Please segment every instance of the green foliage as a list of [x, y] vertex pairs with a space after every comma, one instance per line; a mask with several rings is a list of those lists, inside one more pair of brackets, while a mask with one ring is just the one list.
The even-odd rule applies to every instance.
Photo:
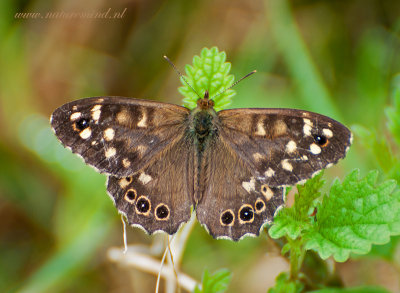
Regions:
[[275, 239], [282, 237], [286, 235], [292, 239], [296, 239], [304, 231], [312, 228], [312, 219], [310, 216], [310, 209], [312, 211], [315, 206], [315, 199], [319, 198], [321, 194], [320, 195], [319, 189], [323, 186], [324, 182], [322, 179], [323, 172], [320, 172], [317, 176], [307, 181], [304, 186], [298, 185], [298, 192], [295, 196], [295, 201], [293, 207], [282, 209], [275, 218], [273, 224], [269, 230], [269, 235]]
[[387, 123], [387, 127], [390, 132], [388, 136], [384, 136], [373, 129], [359, 125], [354, 125], [352, 129], [363, 146], [372, 153], [372, 158], [379, 166], [385, 174], [387, 178], [392, 178], [400, 182], [400, 165], [399, 156], [397, 152], [400, 146], [400, 75], [398, 74], [393, 79], [392, 105], [386, 108], [385, 112], [388, 119]]
[[291, 280], [289, 274], [285, 273], [282, 273], [277, 276], [275, 286], [269, 289], [267, 293], [299, 293], [303, 291], [304, 285], [304, 284], [297, 280]]
[[322, 202], [318, 207], [317, 219], [313, 226], [313, 230], [307, 232], [304, 236], [306, 241], [305, 248], [317, 250], [320, 256], [325, 259], [332, 255], [336, 261], [343, 261], [347, 260], [351, 252], [359, 254], [365, 254], [369, 252], [372, 244], [383, 244], [389, 242], [391, 235], [396, 235], [400, 234], [400, 218], [398, 212], [400, 208], [400, 192], [393, 192], [397, 183], [393, 180], [389, 180], [377, 186], [375, 186], [378, 175], [378, 171], [371, 171], [363, 178], [359, 180], [359, 171], [355, 170], [346, 177], [341, 184], [337, 179], [331, 188], [329, 196], [325, 196]]
[[367, 128], [360, 125], [353, 125], [352, 129], [361, 140], [367, 149], [371, 151], [374, 158], [381, 168], [383, 172], [387, 173], [391, 173], [394, 169], [398, 167], [398, 161], [393, 154], [387, 139], [383, 137], [379, 137], [375, 131]]
[[[231, 64], [226, 61], [226, 52], [219, 52], [217, 47], [212, 47], [211, 49], [203, 48], [199, 56], [194, 56], [193, 61], [193, 66], [189, 65], [184, 66], [186, 74], [185, 78], [189, 84], [194, 88], [192, 90], [181, 78], [183, 86], [179, 88], [179, 92], [184, 96], [183, 102], [185, 106], [191, 109], [196, 108], [196, 102], [199, 98], [204, 96], [205, 91], [208, 90], [210, 97], [214, 99], [216, 111], [222, 110], [231, 104], [232, 97], [237, 93], [232, 89], [225, 90], [234, 83], [234, 76], [230, 74]], [[193, 92], [194, 89], [197, 92]]]
[[226, 291], [232, 277], [232, 275], [230, 271], [225, 269], [220, 270], [210, 275], [210, 274], [207, 269], [206, 269], [203, 274], [202, 283], [201, 288], [197, 287], [195, 288], [193, 292], [196, 293], [222, 293]]
[[393, 106], [386, 108], [386, 114], [388, 118], [388, 129], [389, 129], [391, 133], [393, 138], [397, 143], [400, 147], [400, 74], [393, 79], [393, 85], [392, 102]]
[[[269, 233], [272, 238], [278, 238], [285, 236], [293, 240], [302, 235], [305, 249], [315, 249], [324, 260], [332, 255], [336, 261], [346, 261], [351, 253], [364, 254], [369, 252], [372, 244], [384, 244], [390, 240], [390, 236], [400, 234], [400, 216], [397, 211], [400, 210], [400, 191], [393, 192], [397, 183], [393, 180], [389, 180], [375, 187], [378, 171], [370, 171], [364, 178], [359, 179], [359, 170], [353, 170], [341, 184], [337, 179], [331, 188], [329, 195], [324, 197], [321, 203], [317, 205], [317, 212], [315, 222], [309, 215], [309, 210], [313, 207], [313, 203], [320, 195], [319, 190], [323, 183], [320, 175], [308, 181], [303, 187], [299, 187], [294, 206], [283, 210], [277, 215]], [[283, 252], [287, 252], [290, 247], [286, 246]]]

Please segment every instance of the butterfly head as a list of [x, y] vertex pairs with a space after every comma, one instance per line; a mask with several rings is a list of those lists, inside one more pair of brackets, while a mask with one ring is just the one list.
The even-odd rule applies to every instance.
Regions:
[[202, 110], [207, 110], [213, 108], [214, 105], [214, 101], [213, 100], [209, 98], [209, 94], [208, 90], [206, 90], [204, 96], [204, 98], [201, 98], [197, 100], [197, 108], [201, 109]]

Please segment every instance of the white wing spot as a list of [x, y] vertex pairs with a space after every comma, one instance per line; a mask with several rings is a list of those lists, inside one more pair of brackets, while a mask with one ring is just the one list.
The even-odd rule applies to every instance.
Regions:
[[108, 158], [115, 156], [116, 152], [116, 149], [112, 147], [107, 149], [106, 149], [105, 153], [105, 157]]
[[255, 191], [255, 178], [253, 177], [252, 176], [249, 182], [242, 182], [242, 186], [249, 194], [251, 191]]
[[264, 173], [266, 177], [272, 177], [275, 173], [275, 172], [270, 166], [267, 171]]
[[292, 163], [291, 165], [288, 161], [288, 159], [283, 160], [281, 162], [282, 168], [286, 170], [291, 172], [293, 169]]
[[262, 184], [261, 191], [262, 193], [267, 201], [268, 201], [272, 198], [274, 194], [270, 187], [264, 184], [263, 186]]
[[288, 153], [292, 153], [296, 151], [297, 147], [296, 143], [292, 140], [288, 142], [286, 146], [286, 152]]
[[113, 140], [115, 133], [114, 129], [110, 128], [108, 128], [104, 131], [104, 135], [103, 136], [106, 141], [110, 141]]
[[100, 108], [101, 110], [102, 105], [95, 105], [91, 110], [92, 114], [92, 118], [95, 122], [97, 124], [100, 117], [101, 112]]
[[304, 125], [303, 128], [303, 132], [305, 136], [309, 136], [313, 135], [311, 133], [312, 127], [313, 129], [313, 124], [311, 120], [306, 118], [303, 118]]
[[286, 134], [288, 129], [288, 128], [285, 122], [281, 120], [277, 120], [274, 125], [274, 136], [281, 136]]
[[139, 181], [141, 181], [144, 185], [148, 183], [152, 180], [152, 177], [149, 175], [143, 172], [142, 172], [139, 177], [139, 179], [138, 177]]
[[125, 189], [129, 184], [130, 182], [125, 178], [123, 178], [119, 180], [119, 184], [122, 189]]
[[266, 132], [262, 121], [260, 121], [259, 123], [258, 121], [257, 127], [257, 131], [254, 133], [257, 135], [262, 136], [266, 135]]
[[80, 132], [79, 134], [82, 139], [87, 139], [91, 136], [92, 132], [90, 128], [91, 127], [87, 128]]
[[124, 167], [125, 168], [126, 168], [130, 167], [131, 163], [130, 162], [127, 158], [124, 158], [122, 161], [122, 163]]
[[326, 165], [325, 168], [329, 168], [333, 166], [335, 164], [332, 163], [330, 163]]
[[145, 112], [142, 112], [143, 115], [141, 119], [137, 124], [138, 127], [147, 127], [147, 116]]
[[328, 138], [329, 138], [333, 137], [333, 133], [330, 129], [324, 128], [326, 129], [322, 129], [324, 130], [322, 131], [324, 135]]
[[137, 150], [140, 156], [144, 156], [142, 155], [146, 152], [147, 148], [145, 145], [138, 145], [137, 148]]
[[117, 114], [116, 119], [118, 122], [119, 123], [123, 125], [129, 125], [130, 121], [130, 116], [128, 112], [124, 109], [122, 110]]
[[81, 112], [77, 112], [73, 113], [70, 117], [71, 122], [72, 121], [76, 120], [81, 117]]
[[310, 145], [310, 150], [312, 154], [316, 155], [321, 153], [321, 148], [317, 145], [314, 143]]
[[309, 158], [305, 155], [303, 155], [302, 158], [302, 160], [307, 161], [308, 159]]
[[303, 128], [303, 132], [305, 136], [311, 136], [311, 134], [312, 126], [311, 126], [307, 124], [305, 124]]
[[96, 105], [90, 110], [93, 112], [97, 111], [101, 109], [102, 105]]
[[254, 160], [259, 161], [265, 157], [260, 153], [256, 152], [258, 153], [254, 153], [253, 156]]

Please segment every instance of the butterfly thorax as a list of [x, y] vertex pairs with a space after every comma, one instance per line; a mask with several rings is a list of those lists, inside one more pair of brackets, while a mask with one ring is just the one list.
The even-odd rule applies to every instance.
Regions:
[[189, 128], [191, 133], [194, 137], [195, 143], [197, 146], [199, 151], [202, 152], [207, 144], [211, 142], [217, 133], [217, 128], [218, 118], [216, 113], [214, 109], [213, 110], [214, 103], [212, 100], [208, 99], [208, 95], [206, 93], [205, 98], [197, 100], [197, 107], [191, 111], [189, 120], [190, 122]]

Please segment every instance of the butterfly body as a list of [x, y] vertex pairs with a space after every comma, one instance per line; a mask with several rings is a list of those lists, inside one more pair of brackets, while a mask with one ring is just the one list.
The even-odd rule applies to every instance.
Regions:
[[107, 191], [120, 213], [124, 214], [131, 225], [140, 227], [150, 234], [159, 231], [174, 234], [181, 225], [189, 220], [192, 208], [196, 213], [197, 218], [213, 237], [238, 240], [247, 235], [258, 235], [264, 224], [271, 221], [279, 207], [284, 204], [285, 186], [290, 186], [312, 177], [317, 172], [334, 164], [345, 155], [351, 143], [351, 132], [338, 122], [325, 116], [307, 111], [288, 109], [235, 109], [216, 112], [213, 107], [214, 102], [206, 96], [198, 100], [197, 107], [191, 110], [180, 106], [157, 102], [119, 97], [98, 97], [79, 100], [64, 105], [54, 111], [50, 122], [56, 135], [65, 146], [82, 157], [85, 162], [108, 176]]

